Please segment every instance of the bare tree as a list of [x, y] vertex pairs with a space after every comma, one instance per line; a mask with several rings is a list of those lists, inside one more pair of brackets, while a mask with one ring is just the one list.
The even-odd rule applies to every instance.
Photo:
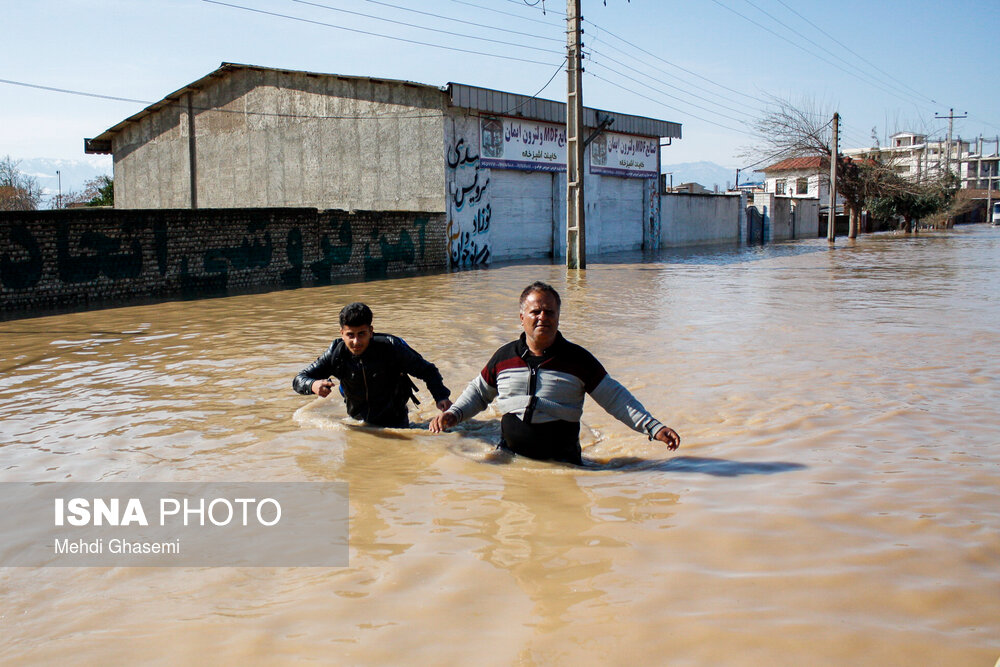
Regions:
[[37, 210], [42, 198], [42, 191], [35, 178], [27, 175], [20, 171], [19, 166], [20, 162], [13, 160], [8, 154], [0, 163], [0, 210], [14, 211], [21, 210]]
[[762, 116], [753, 121], [751, 125], [754, 144], [743, 149], [743, 154], [747, 156], [769, 155], [775, 159], [790, 157], [817, 156], [830, 157], [831, 121], [833, 112], [820, 109], [816, 102], [806, 100], [798, 106], [787, 100], [771, 96], [769, 100], [769, 107]]
[[[881, 215], [902, 216], [907, 231], [911, 230], [912, 220], [933, 213], [936, 206], [945, 206], [950, 198], [948, 184], [937, 180], [917, 183], [896, 174], [893, 154], [880, 149], [877, 132], [872, 128], [873, 147], [863, 158], [853, 159], [837, 154], [837, 190], [845, 203], [845, 208], [856, 225], [862, 209], [873, 205]], [[824, 110], [808, 100], [797, 106], [788, 100], [772, 97], [769, 109], [752, 124], [755, 144], [743, 150], [745, 156], [769, 155], [771, 159], [782, 159], [790, 157], [820, 157], [823, 173], [828, 173], [832, 151], [832, 110]]]

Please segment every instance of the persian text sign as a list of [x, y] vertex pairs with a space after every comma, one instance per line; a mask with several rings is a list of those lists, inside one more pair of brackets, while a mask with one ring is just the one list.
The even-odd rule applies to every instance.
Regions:
[[590, 173], [643, 178], [657, 178], [659, 170], [658, 160], [659, 138], [637, 136], [611, 132], [604, 132], [596, 137], [590, 145]]
[[251, 566], [276, 566], [335, 567], [348, 565], [348, 506], [346, 483], [252, 483], [66, 482], [38, 484], [0, 482], [0, 566]]
[[481, 166], [486, 167], [494, 167], [512, 169], [548, 171], [565, 171], [567, 162], [566, 151], [566, 130], [564, 126], [556, 124], [507, 118], [481, 118]]

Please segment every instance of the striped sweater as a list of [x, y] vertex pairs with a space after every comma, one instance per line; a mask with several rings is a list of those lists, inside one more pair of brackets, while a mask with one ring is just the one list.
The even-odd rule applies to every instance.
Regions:
[[539, 357], [532, 357], [523, 333], [520, 338], [500, 347], [475, 379], [469, 385], [449, 410], [461, 422], [481, 412], [495, 399], [500, 413], [513, 413], [527, 423], [540, 423], [558, 420], [579, 422], [582, 415], [585, 394], [590, 394], [604, 410], [634, 430], [645, 434], [651, 438], [663, 427], [625, 387], [611, 377], [597, 359], [584, 348], [568, 341], [559, 333], [555, 342]]

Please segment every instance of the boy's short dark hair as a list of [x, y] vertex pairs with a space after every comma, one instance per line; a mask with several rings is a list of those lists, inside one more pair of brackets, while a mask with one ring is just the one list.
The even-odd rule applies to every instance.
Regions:
[[359, 302], [355, 302], [346, 306], [340, 311], [339, 322], [341, 327], [349, 326], [353, 327], [360, 326], [370, 326], [373, 319], [373, 314], [370, 308], [366, 304]]
[[535, 281], [524, 289], [521, 294], [519, 301], [519, 305], [522, 306], [530, 294], [534, 292], [548, 293], [553, 297], [558, 307], [561, 307], [561, 299], [557, 291], [549, 284], [539, 281]]

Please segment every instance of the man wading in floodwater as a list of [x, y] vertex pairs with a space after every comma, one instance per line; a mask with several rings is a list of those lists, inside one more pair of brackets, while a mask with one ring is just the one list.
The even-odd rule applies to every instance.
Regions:
[[581, 463], [579, 432], [585, 392], [589, 393], [607, 412], [634, 430], [667, 444], [670, 450], [678, 449], [680, 435], [655, 419], [628, 390], [610, 376], [596, 358], [585, 349], [566, 340], [558, 330], [561, 301], [555, 289], [543, 282], [535, 282], [523, 290], [520, 299], [520, 322], [524, 331], [519, 339], [503, 346], [497, 350], [476, 379], [471, 382], [456, 402], [432, 420], [428, 428], [436, 434], [481, 412], [495, 399], [503, 415], [501, 422], [502, 448], [532, 458]]
[[341, 393], [344, 397], [348, 413], [354, 418], [376, 426], [403, 428], [409, 427], [407, 402], [417, 403], [414, 393], [417, 389], [409, 376], [415, 376], [424, 381], [439, 409], [446, 410], [451, 406], [450, 391], [444, 384], [437, 368], [397, 337], [374, 333], [372, 325], [373, 313], [364, 303], [352, 303], [341, 310], [339, 318], [341, 336], [331, 344], [328, 350], [294, 378], [292, 387], [300, 394], [328, 397], [334, 384], [328, 377], [333, 376], [340, 380]]

